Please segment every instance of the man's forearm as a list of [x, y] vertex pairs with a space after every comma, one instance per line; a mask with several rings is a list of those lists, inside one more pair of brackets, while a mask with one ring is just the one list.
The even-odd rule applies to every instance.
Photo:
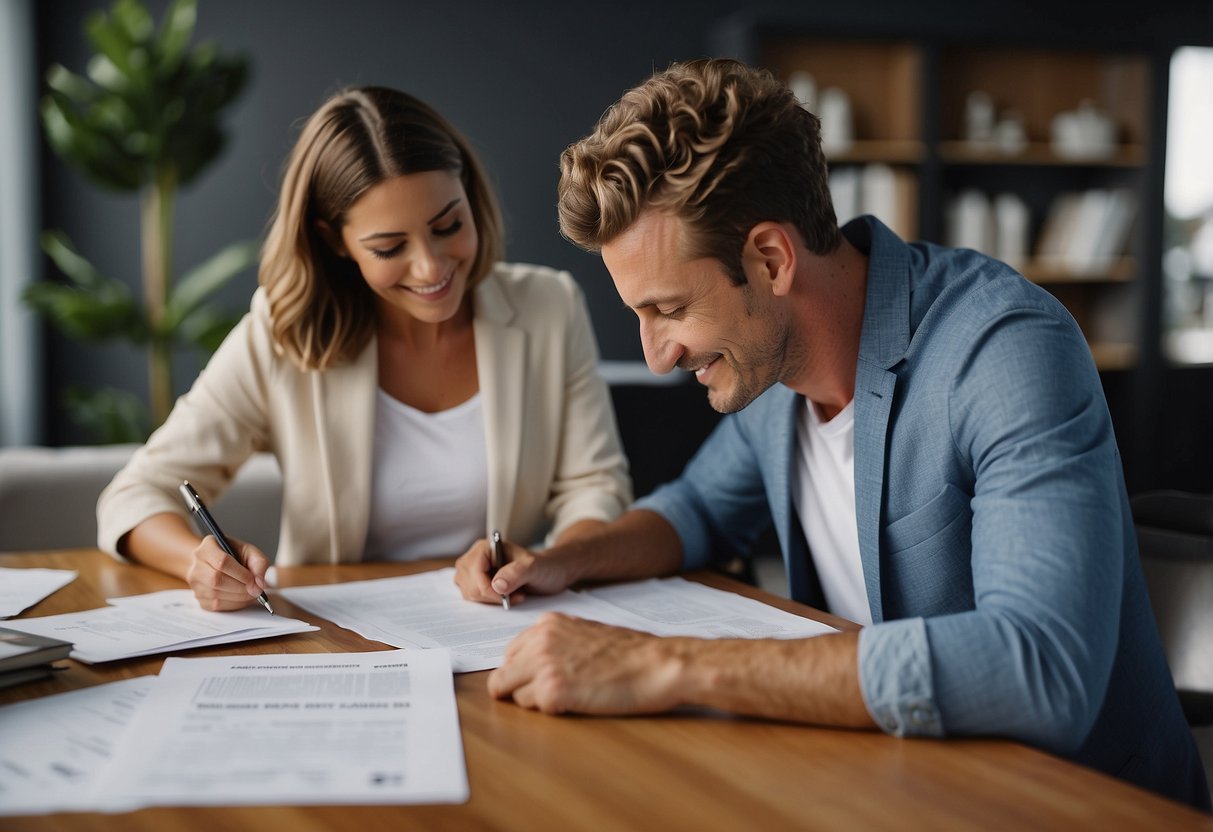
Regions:
[[876, 727], [863, 701], [858, 672], [858, 632], [848, 632], [795, 640], [731, 640], [663, 639], [652, 642], [662, 658], [657, 661], [674, 669], [675, 698], [680, 704], [705, 706], [739, 714], [824, 725], [861, 728]]
[[552, 547], [543, 556], [560, 559], [568, 571], [570, 584], [585, 580], [619, 580], [640, 579], [670, 575], [678, 572], [682, 562], [682, 545], [672, 526], [658, 513], [642, 509], [627, 512], [617, 520], [596, 531]]
[[623, 714], [660, 713], [685, 705], [710, 707], [728, 712], [779, 720], [857, 728], [874, 728], [860, 689], [857, 658], [858, 633], [849, 632], [796, 640], [763, 640], [667, 638], [557, 614], [546, 614], [509, 644], [503, 663], [488, 678], [489, 693], [498, 698], [512, 697], [519, 705], [552, 713]]

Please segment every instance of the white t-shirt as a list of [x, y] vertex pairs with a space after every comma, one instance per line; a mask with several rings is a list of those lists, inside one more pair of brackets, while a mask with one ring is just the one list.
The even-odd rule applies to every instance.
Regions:
[[426, 413], [404, 404], [380, 389], [377, 394], [370, 512], [365, 554], [367, 560], [409, 560], [464, 553], [477, 538], [485, 537], [487, 512], [487, 461], [483, 409], [480, 393], [453, 408], [435, 413]]
[[822, 422], [815, 406], [806, 398], [797, 421], [796, 471], [792, 481], [792, 495], [826, 601], [832, 613], [863, 625], [872, 624], [872, 618], [865, 587], [859, 547], [854, 488], [854, 404], [853, 400], [831, 420]]

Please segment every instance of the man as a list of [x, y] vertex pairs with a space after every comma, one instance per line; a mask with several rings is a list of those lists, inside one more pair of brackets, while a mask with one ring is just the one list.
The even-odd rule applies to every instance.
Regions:
[[511, 562], [490, 579], [487, 553], [476, 550], [460, 560], [456, 578], [465, 597], [488, 602], [560, 590], [580, 580], [645, 578], [703, 566], [722, 553], [744, 551], [773, 517], [794, 597], [865, 625], [862, 630], [793, 641], [715, 641], [651, 636], [560, 616], [549, 616], [516, 639], [488, 683], [492, 694], [544, 712], [643, 713], [692, 704], [770, 718], [884, 730], [897, 735], [1001, 735], [1021, 740], [1194, 805], [1209, 806], [1203, 771], [1173, 688], [1147, 600], [1110, 417], [1083, 335], [1061, 305], [1005, 265], [973, 252], [903, 242], [872, 217], [838, 228], [830, 200], [818, 123], [772, 75], [726, 60], [678, 64], [631, 91], [602, 118], [594, 133], [564, 152], [559, 196], [562, 231], [575, 243], [601, 253], [621, 297], [637, 314], [647, 363], [658, 374], [677, 368], [694, 372], [716, 410], [730, 413], [676, 481], [663, 487], [595, 537], [535, 554], [514, 546]]

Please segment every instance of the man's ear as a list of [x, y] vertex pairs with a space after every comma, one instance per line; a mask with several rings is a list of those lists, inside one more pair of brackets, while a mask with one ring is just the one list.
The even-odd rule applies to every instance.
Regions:
[[797, 249], [786, 224], [770, 221], [764, 221], [754, 226], [748, 235], [743, 251], [743, 267], [757, 276], [761, 284], [768, 287], [774, 296], [786, 296], [791, 290], [797, 263]]
[[340, 235], [325, 220], [316, 220], [314, 223], [314, 228], [331, 250], [340, 257], [349, 259], [349, 253]]

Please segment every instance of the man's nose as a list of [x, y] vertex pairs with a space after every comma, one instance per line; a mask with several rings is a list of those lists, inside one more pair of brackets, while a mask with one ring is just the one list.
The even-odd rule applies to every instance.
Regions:
[[680, 357], [681, 353], [675, 342], [669, 338], [660, 321], [650, 320], [642, 320], [640, 324], [640, 333], [645, 359], [648, 366], [654, 374], [663, 375], [669, 372], [675, 368]]

